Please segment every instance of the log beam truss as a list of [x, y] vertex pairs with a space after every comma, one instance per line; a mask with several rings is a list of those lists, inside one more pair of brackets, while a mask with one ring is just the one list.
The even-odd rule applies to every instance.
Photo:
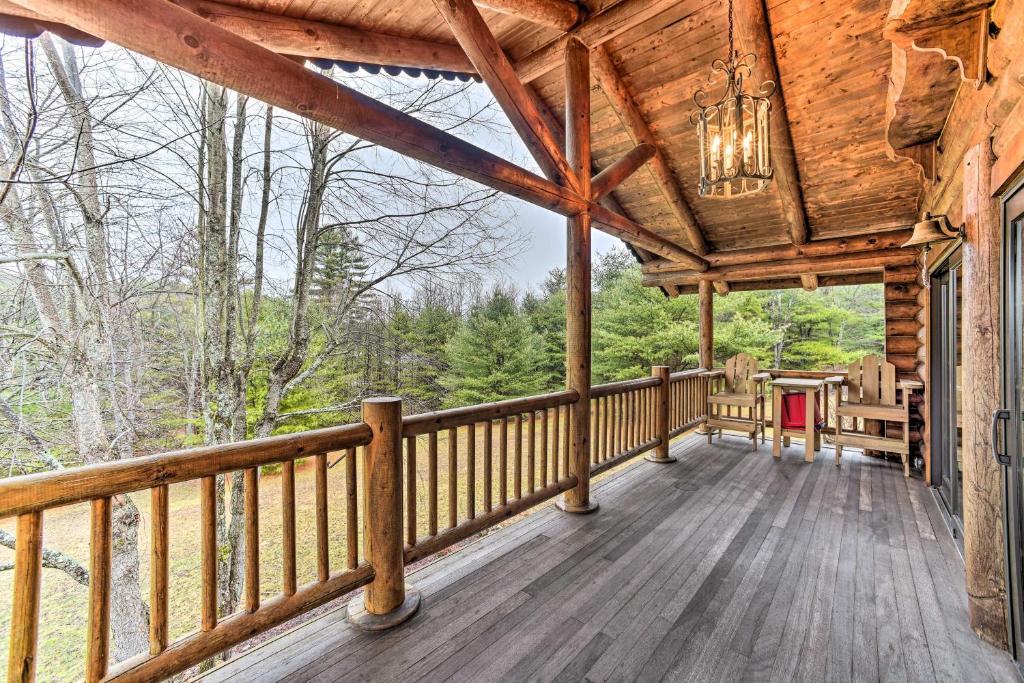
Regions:
[[488, 68], [481, 75], [495, 91], [495, 95], [533, 151], [557, 180], [543, 178], [484, 150], [306, 69], [303, 65], [167, 0], [17, 0], [16, 6], [139, 53], [299, 115], [310, 118], [363, 139], [569, 217], [588, 211], [597, 227], [636, 246], [697, 271], [708, 268], [706, 260], [580, 193], [579, 181], [571, 171], [550, 130], [543, 121], [531, 97], [500, 50], [471, 1], [437, 2], [476, 69]]

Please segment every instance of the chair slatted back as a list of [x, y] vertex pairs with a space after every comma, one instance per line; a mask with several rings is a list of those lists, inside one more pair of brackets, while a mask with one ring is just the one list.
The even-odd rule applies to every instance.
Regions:
[[757, 390], [751, 378], [759, 372], [758, 360], [747, 353], [741, 353], [727, 359], [725, 370], [725, 383], [727, 392], [746, 394], [752, 394]]
[[848, 374], [847, 381], [848, 391], [847, 402], [891, 407], [896, 406], [896, 379], [895, 366], [876, 355], [868, 355], [848, 367]]

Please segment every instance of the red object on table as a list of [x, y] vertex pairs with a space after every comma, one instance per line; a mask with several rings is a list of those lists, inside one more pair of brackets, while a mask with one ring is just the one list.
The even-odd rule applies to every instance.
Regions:
[[[781, 425], [783, 430], [805, 430], [806, 396], [804, 392], [782, 393], [782, 406]], [[820, 399], [819, 392], [815, 392], [814, 411], [815, 429], [819, 430], [825, 426], [819, 411]]]

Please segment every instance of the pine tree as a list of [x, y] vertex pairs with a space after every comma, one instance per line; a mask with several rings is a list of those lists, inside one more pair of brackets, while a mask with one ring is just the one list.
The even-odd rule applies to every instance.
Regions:
[[541, 390], [541, 381], [537, 371], [538, 341], [517, 301], [516, 292], [496, 285], [484, 300], [474, 305], [468, 319], [448, 345], [447, 351], [450, 367], [443, 384], [450, 391], [445, 403], [452, 406], [467, 405], [535, 394]]

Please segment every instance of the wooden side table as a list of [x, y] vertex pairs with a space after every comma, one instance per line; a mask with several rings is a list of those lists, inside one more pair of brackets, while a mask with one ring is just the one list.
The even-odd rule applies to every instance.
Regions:
[[[820, 442], [816, 439], [815, 424], [815, 393], [823, 387], [824, 379], [778, 378], [773, 381], [773, 440], [772, 455], [777, 458], [781, 457], [782, 440], [784, 436], [796, 436], [805, 438], [805, 462], [813, 462], [815, 451], [820, 449]], [[785, 391], [796, 392], [802, 391], [805, 395], [805, 430], [783, 430], [781, 426], [782, 404], [782, 396]]]

